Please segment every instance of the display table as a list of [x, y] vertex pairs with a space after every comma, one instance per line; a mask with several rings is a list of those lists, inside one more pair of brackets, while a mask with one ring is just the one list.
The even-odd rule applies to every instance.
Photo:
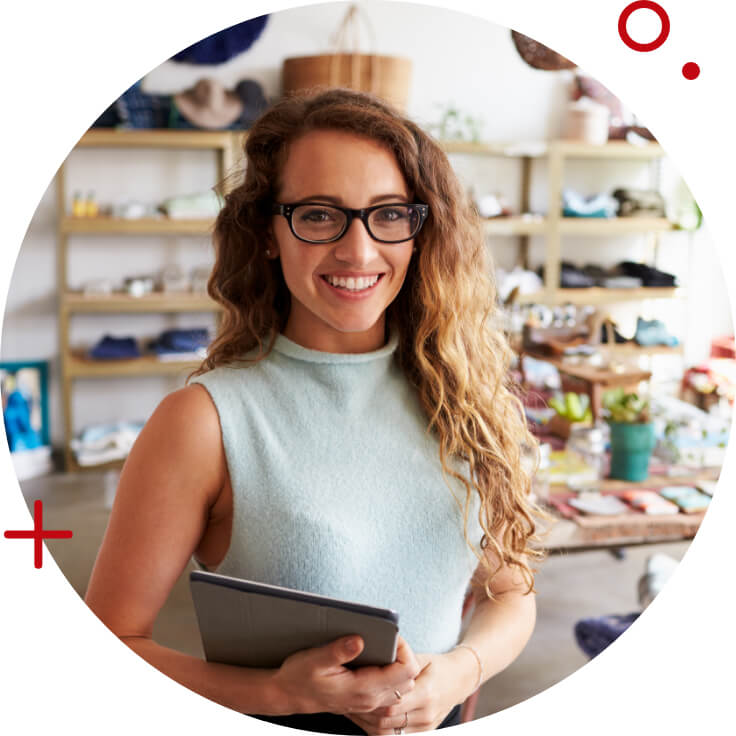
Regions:
[[[686, 540], [694, 537], [706, 512], [686, 514], [650, 515], [637, 511], [616, 515], [589, 515], [578, 513], [574, 515], [565, 511], [565, 501], [575, 495], [567, 486], [555, 485], [551, 487], [549, 511], [554, 517], [554, 521], [541, 525], [541, 546], [550, 553], [612, 548], [635, 545]], [[611, 480], [603, 480], [589, 486], [616, 495], [629, 488], [656, 490], [665, 486], [680, 485], [693, 485], [702, 480], [718, 480], [721, 468], [705, 468], [690, 476], [672, 476], [656, 475], [641, 483]]]
[[637, 384], [650, 378], [652, 372], [640, 370], [632, 370], [616, 371], [608, 369], [604, 369], [583, 363], [573, 363], [563, 357], [550, 355], [517, 346], [522, 383], [526, 385], [523, 363], [524, 356], [549, 363], [555, 367], [559, 373], [582, 382], [589, 397], [594, 422], [599, 420], [602, 407], [602, 394], [611, 388], [622, 387], [629, 390], [636, 388]]

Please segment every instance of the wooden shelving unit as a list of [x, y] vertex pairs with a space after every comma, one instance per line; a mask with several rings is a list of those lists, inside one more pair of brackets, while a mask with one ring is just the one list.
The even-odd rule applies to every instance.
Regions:
[[[656, 246], [660, 234], [677, 230], [676, 226], [665, 218], [639, 217], [591, 218], [562, 216], [562, 192], [566, 162], [573, 160], [609, 161], [628, 161], [654, 164], [666, 154], [659, 144], [632, 145], [624, 141], [611, 141], [601, 145], [564, 141], [483, 144], [447, 142], [442, 147], [449, 154], [518, 158], [522, 169], [520, 197], [521, 211], [528, 213], [532, 163], [535, 159], [546, 158], [549, 210], [546, 214], [527, 214], [483, 220], [484, 233], [488, 236], [511, 236], [519, 239], [523, 264], [528, 268], [528, 245], [530, 236], [545, 236], [544, 290], [521, 298], [524, 302], [554, 305], [566, 304], [602, 306], [611, 304], [654, 299], [681, 299], [686, 297], [686, 289], [645, 287], [630, 289], [584, 288], [559, 288], [563, 238], [585, 237], [590, 238], [649, 234]], [[601, 345], [612, 354], [624, 356], [683, 355], [683, 346], [669, 347], [664, 346], [644, 347], [631, 343]]]
[[82, 354], [73, 351], [67, 357], [67, 368], [69, 376], [73, 378], [96, 378], [155, 375], [172, 376], [185, 376], [199, 365], [200, 361], [162, 361], [153, 356], [146, 355], [141, 357], [121, 360], [96, 360], [87, 358]]
[[68, 313], [91, 313], [114, 312], [139, 313], [164, 312], [207, 312], [220, 309], [219, 305], [212, 301], [207, 294], [185, 293], [153, 293], [140, 297], [134, 297], [124, 293], [115, 293], [110, 295], [94, 296], [89, 296], [79, 292], [68, 292], [62, 296], [62, 301]]
[[561, 288], [555, 289], [550, 292], [544, 291], [524, 296], [523, 300], [527, 302], [555, 304], [596, 305], [620, 303], [630, 301], [640, 301], [648, 299], [669, 299], [686, 297], [686, 290], [681, 287], [664, 288], [652, 287], [646, 287], [627, 289], [618, 289], [594, 287], [588, 288]]
[[[673, 224], [662, 218], [630, 218], [592, 219], [563, 217], [560, 206], [565, 162], [572, 159], [654, 161], [665, 155], [658, 144], [636, 146], [621, 142], [593, 145], [564, 141], [487, 143], [445, 142], [441, 144], [448, 154], [513, 158], [521, 164], [520, 204], [523, 212], [528, 212], [533, 161], [546, 159], [550, 211], [545, 215], [527, 215], [487, 219], [483, 224], [486, 235], [519, 237], [522, 253], [526, 255], [530, 236], [545, 236], [545, 289], [524, 299], [546, 303], [602, 304], [647, 299], [668, 299], [684, 296], [684, 289], [562, 289], [558, 287], [563, 237], [600, 237], [642, 233], [650, 233], [654, 237], [673, 229]], [[212, 232], [213, 220], [176, 220], [160, 217], [131, 220], [110, 217], [78, 218], [67, 214], [64, 165], [57, 174], [57, 213], [59, 308], [59, 345], [61, 358], [63, 415], [66, 440], [66, 465], [68, 469], [79, 469], [68, 446], [74, 431], [71, 398], [75, 381], [120, 376], [185, 376], [198, 364], [191, 362], [162, 362], [151, 356], [122, 361], [93, 361], [71, 350], [69, 342], [70, 320], [76, 314], [207, 312], [218, 307], [204, 294], [152, 294], [139, 298], [117, 293], [106, 296], [89, 296], [68, 290], [67, 266], [69, 241], [73, 238], [85, 243], [88, 235], [105, 236], [125, 235], [206, 236]], [[217, 157], [217, 179], [222, 181], [235, 164], [244, 133], [164, 130], [119, 130], [97, 129], [85, 134], [77, 144], [77, 148], [213, 150]], [[677, 354], [682, 348], [642, 348], [630, 345], [607, 346], [616, 351], [646, 354]], [[120, 463], [109, 463], [105, 467], [119, 467]]]
[[[65, 165], [57, 173], [57, 267], [59, 291], [59, 346], [61, 361], [62, 407], [65, 436], [65, 465], [68, 470], [88, 469], [77, 464], [69, 444], [75, 430], [72, 409], [72, 395], [76, 381], [83, 379], [102, 379], [114, 377], [169, 376], [185, 378], [199, 363], [191, 361], [162, 361], [154, 356], [145, 356], [137, 359], [105, 361], [92, 360], [71, 349], [69, 337], [71, 318], [76, 314], [211, 312], [220, 309], [206, 294], [186, 293], [154, 293], [138, 298], [118, 293], [102, 296], [90, 296], [68, 290], [68, 251], [71, 238], [80, 238], [83, 243], [86, 235], [109, 236], [119, 235], [206, 236], [212, 232], [214, 219], [171, 219], [164, 217], [147, 218], [135, 220], [109, 217], [84, 218], [69, 216], [67, 209], [65, 182]], [[125, 130], [95, 129], [86, 133], [77, 144], [77, 148], [210, 150], [216, 154], [217, 181], [223, 181], [235, 164], [237, 146], [242, 134], [227, 132], [161, 130]], [[120, 461], [94, 466], [95, 470], [121, 466]]]
[[66, 216], [61, 220], [60, 229], [64, 234], [135, 235], [206, 235], [212, 231], [215, 220], [155, 218], [128, 219], [108, 217], [78, 217]]

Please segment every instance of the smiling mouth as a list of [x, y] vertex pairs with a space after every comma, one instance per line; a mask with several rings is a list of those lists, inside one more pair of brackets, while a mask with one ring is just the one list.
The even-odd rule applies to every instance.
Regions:
[[383, 278], [384, 274], [380, 274], [369, 276], [356, 278], [352, 277], [334, 277], [327, 274], [322, 274], [321, 278], [327, 282], [331, 286], [349, 292], [356, 293], [366, 291], [372, 288]]

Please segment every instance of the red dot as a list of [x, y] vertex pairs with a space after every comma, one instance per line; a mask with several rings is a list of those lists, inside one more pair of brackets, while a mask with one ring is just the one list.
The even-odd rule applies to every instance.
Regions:
[[694, 80], [699, 76], [700, 72], [700, 68], [697, 63], [692, 62], [688, 62], [683, 66], [682, 71], [685, 78], [689, 80]]

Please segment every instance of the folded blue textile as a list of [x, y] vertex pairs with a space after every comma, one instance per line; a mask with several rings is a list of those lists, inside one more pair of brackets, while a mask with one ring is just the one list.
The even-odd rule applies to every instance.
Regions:
[[131, 337], [116, 338], [110, 335], [105, 335], [89, 352], [90, 357], [95, 359], [108, 360], [140, 357], [141, 353], [135, 339]]
[[195, 328], [191, 329], [172, 329], [164, 331], [153, 341], [149, 345], [150, 349], [159, 354], [163, 353], [180, 352], [193, 352], [208, 345], [210, 341], [208, 330], [205, 328]]
[[586, 655], [591, 659], [595, 657], [614, 641], [639, 617], [640, 612], [623, 615], [612, 615], [596, 618], [582, 619], [575, 624], [574, 632], [577, 643]]
[[615, 217], [618, 210], [618, 201], [606, 194], [602, 193], [586, 198], [575, 191], [570, 189], [565, 189], [562, 194], [563, 204], [563, 216], [568, 217], [585, 217], [604, 218]]

